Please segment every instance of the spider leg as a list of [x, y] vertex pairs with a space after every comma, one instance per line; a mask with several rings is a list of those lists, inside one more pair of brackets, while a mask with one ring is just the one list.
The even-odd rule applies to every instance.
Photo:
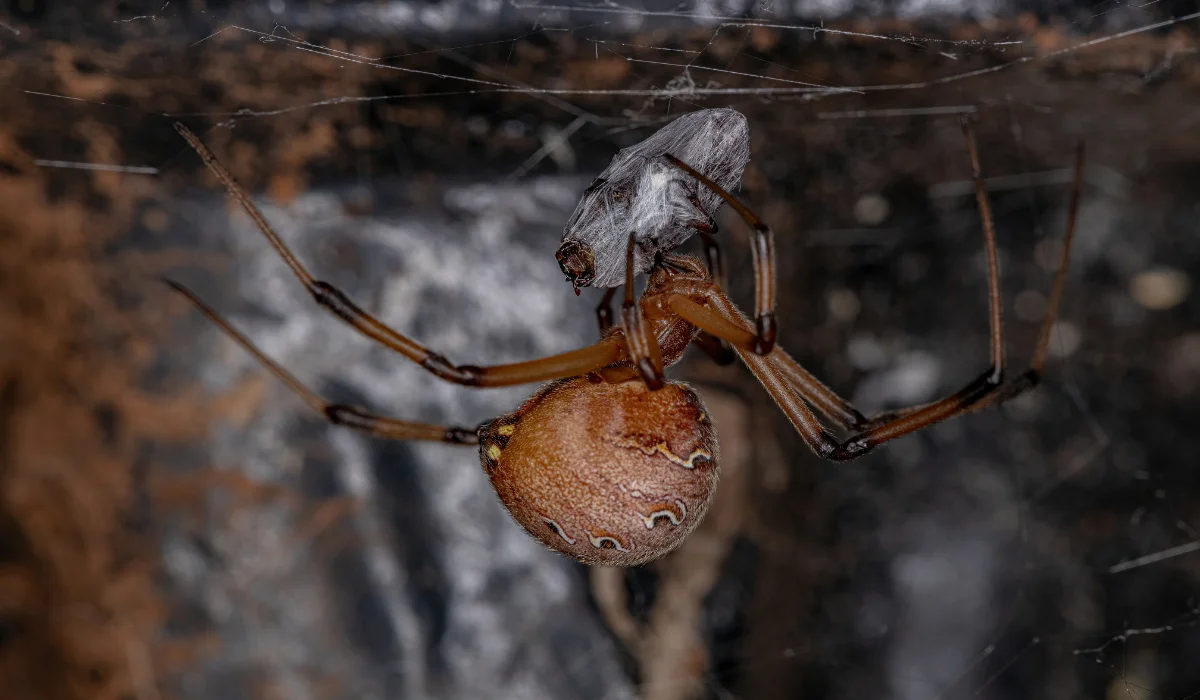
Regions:
[[[705, 221], [694, 221], [691, 226], [700, 234], [704, 247], [706, 265], [713, 281], [722, 290], [727, 289], [727, 280], [720, 246], [717, 238], [718, 228], [717, 222], [710, 217]], [[693, 342], [718, 365], [730, 365], [736, 360], [736, 355], [728, 342], [724, 339], [701, 331], [700, 336]], [[700, 202], [693, 194], [688, 197], [698, 211], [703, 212]]]
[[773, 366], [785, 376], [794, 390], [820, 412], [844, 430], [851, 431], [861, 430], [868, 425], [868, 419], [853, 406], [850, 401], [842, 397], [818, 379], [781, 348], [776, 348], [769, 357]]
[[1077, 225], [1078, 212], [1081, 196], [1085, 157], [1085, 144], [1081, 142], [1076, 146], [1074, 175], [1071, 197], [1068, 207], [1068, 219], [1062, 245], [1062, 251], [1046, 312], [1043, 319], [1028, 369], [1008, 382], [996, 392], [970, 409], [976, 410], [1010, 400], [1034, 388], [1040, 383], [1048, 353], [1050, 340], [1065, 285], [1071, 248]]
[[351, 301], [344, 293], [326, 282], [316, 279], [288, 248], [233, 177], [193, 132], [176, 121], [175, 128], [199, 155], [205, 164], [238, 202], [318, 304], [369, 338], [397, 352], [442, 379], [461, 385], [492, 387], [522, 384], [575, 376], [607, 366], [620, 359], [624, 353], [620, 341], [605, 339], [594, 345], [554, 356], [511, 364], [487, 366], [455, 365], [443, 356], [390, 328]]
[[695, 226], [703, 242], [706, 263], [714, 281], [723, 289], [727, 289], [727, 276], [724, 267], [723, 258], [717, 238], [718, 227], [716, 222], [712, 222], [704, 228]]
[[[880, 443], [956, 415], [950, 412], [964, 402], [959, 393], [924, 407], [889, 414], [881, 423], [867, 421], [853, 406], [825, 387], [777, 347], [767, 357], [757, 354], [729, 338], [739, 356], [764, 387], [814, 453], [835, 461], [846, 461], [862, 456]], [[708, 299], [715, 309], [690, 302], [727, 326], [734, 326], [734, 314], [745, 320], [724, 294]], [[823, 425], [811, 408], [810, 404], [845, 430], [863, 430], [841, 442]], [[694, 325], [709, 322], [684, 306], [673, 296], [667, 304]], [[741, 339], [754, 335], [746, 328], [739, 328]], [[708, 326], [713, 333], [724, 331], [715, 322]], [[894, 434], [884, 432], [897, 426], [908, 429]], [[928, 419], [931, 409], [939, 411], [938, 418]], [[920, 424], [901, 424], [915, 418]], [[973, 391], [978, 379], [967, 386]], [[981, 378], [990, 377], [990, 371]]]
[[331, 403], [327, 401], [256, 347], [247, 337], [233, 327], [213, 309], [183, 285], [166, 279], [166, 284], [186, 298], [227, 335], [253, 356], [273, 374], [282, 381], [308, 405], [332, 424], [348, 427], [378, 437], [400, 440], [424, 440], [469, 445], [478, 444], [476, 429], [436, 425], [409, 421], [377, 415], [349, 405]]
[[700, 234], [704, 245], [704, 249], [707, 266], [714, 281], [723, 289], [727, 289], [727, 281], [720, 248], [716, 237], [719, 231], [718, 223], [705, 213], [699, 199], [694, 195], [688, 195], [688, 200], [704, 218], [692, 221], [690, 225]]
[[774, 346], [777, 334], [775, 310], [776, 280], [776, 270], [773, 232], [763, 221], [736, 198], [707, 177], [687, 164], [670, 154], [663, 154], [666, 160], [697, 179], [700, 183], [717, 194], [736, 211], [753, 231], [753, 261], [755, 273], [755, 333], [752, 351], [759, 355], [768, 355]]
[[[749, 350], [749, 321], [723, 293], [710, 292], [706, 307], [678, 294], [667, 299], [667, 305], [693, 324], [728, 339], [814, 452], [831, 460], [842, 461], [858, 458], [878, 445], [939, 422], [1009, 400], [1037, 386], [1047, 358], [1049, 340], [1064, 287], [1076, 224], [1082, 181], [1084, 146], [1077, 147], [1074, 183], [1062, 253], [1050, 299], [1029, 369], [1014, 379], [1004, 382], [1004, 344], [994, 226], [982, 178], [974, 139], [968, 124], [964, 119], [963, 130], [971, 160], [976, 193], [987, 250], [989, 281], [991, 367], [954, 394], [924, 405], [885, 412], [867, 420], [849, 404], [821, 384], [780, 349], [765, 357]], [[805, 402], [812, 405], [841, 426], [859, 431], [840, 442], [832, 436]]]
[[[814, 431], [820, 424], [803, 403], [807, 402], [845, 431], [859, 430], [868, 424], [867, 419], [846, 400], [827, 387], [778, 346], [765, 356], [752, 352], [754, 333], [749, 330], [751, 323], [721, 289], [709, 288], [704, 305], [680, 294], [668, 295], [666, 306], [702, 331], [729, 342], [789, 416], [799, 430], [800, 415], [815, 423]], [[803, 402], [795, 402], [797, 395]]]
[[626, 257], [626, 271], [622, 309], [622, 327], [629, 356], [649, 390], [656, 390], [663, 387], [665, 380], [664, 369], [659, 345], [651, 326], [647, 321], [635, 294], [634, 264], [635, 232], [631, 231], [628, 238]]
[[[1069, 265], [1070, 253], [1077, 226], [1078, 212], [1081, 196], [1085, 157], [1085, 145], [1081, 142], [1076, 146], [1073, 183], [1061, 253], [1050, 297], [1028, 369], [1017, 376], [1008, 380], [1000, 387], [982, 399], [966, 408], [964, 412], [973, 412], [1009, 401], [1035, 388], [1039, 385], [1045, 366], [1051, 334], [1060, 305]], [[921, 411], [933, 404], [928, 404], [882, 412], [865, 419], [846, 401], [845, 406], [859, 416], [858, 424], [850, 426], [859, 430], [870, 430]], [[810, 381], [820, 385], [818, 381], [797, 364], [790, 371], [806, 374]], [[784, 357], [789, 361], [795, 362], [784, 353]], [[796, 381], [805, 381], [797, 376]]]
[[903, 409], [873, 417], [866, 429], [841, 444], [843, 450], [864, 452], [879, 444], [941, 421], [1008, 401], [1036, 387], [1040, 381], [1048, 353], [1049, 341], [1060, 303], [1068, 269], [1071, 247], [1076, 230], [1085, 156], [1084, 144], [1080, 143], [1076, 149], [1074, 178], [1061, 254], [1055, 279], [1028, 370], [1007, 381], [1003, 381], [1003, 340], [999, 296], [998, 267], [996, 261], [994, 226], [981, 174], [976, 146], [968, 122], [965, 117], [962, 121], [964, 135], [971, 160], [977, 200], [987, 243], [991, 334], [992, 368], [950, 396], [923, 406]]

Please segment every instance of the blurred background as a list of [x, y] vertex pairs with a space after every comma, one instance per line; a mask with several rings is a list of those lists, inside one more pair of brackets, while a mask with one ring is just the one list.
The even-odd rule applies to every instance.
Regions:
[[[0, 697], [11, 698], [899, 698], [1187, 698], [1200, 696], [1200, 308], [1193, 280], [1200, 271], [1200, 6], [1195, 2], [769, 0], [619, 3], [465, 0], [438, 2], [66, 2], [11, 0], [0, 8]], [[186, 283], [322, 395], [404, 418], [473, 425], [510, 410], [534, 389], [474, 390], [445, 384], [323, 314], [170, 125], [188, 123], [235, 173], [302, 261], [386, 322], [463, 364], [508, 363], [593, 343], [595, 289], [575, 297], [552, 255], [581, 192], [615, 154], [684, 112], [732, 106], [749, 118], [752, 156], [739, 194], [777, 230], [781, 344], [866, 413], [930, 400], [970, 380], [987, 365], [986, 281], [980, 224], [957, 115], [972, 112], [998, 230], [1011, 366], [1022, 369], [1037, 334], [1066, 221], [1074, 144], [1088, 145], [1077, 245], [1044, 386], [1018, 401], [900, 439], [849, 465], [813, 456], [747, 370], [690, 355], [672, 372], [698, 387], [718, 423], [723, 479], [708, 520], [682, 550], [638, 570], [588, 570], [541, 548], [499, 506], [472, 448], [383, 442], [328, 426], [158, 280], [163, 275]], [[747, 230], [725, 210], [719, 215], [734, 299], [752, 307]]]

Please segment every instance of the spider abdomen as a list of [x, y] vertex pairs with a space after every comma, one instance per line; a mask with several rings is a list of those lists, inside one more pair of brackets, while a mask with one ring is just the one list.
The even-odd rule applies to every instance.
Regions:
[[683, 542], [707, 512], [718, 478], [717, 443], [711, 419], [698, 395], [685, 384], [670, 381], [660, 390], [650, 392], [639, 378], [612, 384], [591, 375], [553, 382], [541, 389], [516, 410], [483, 426], [479, 432], [481, 461], [499, 497], [515, 520], [547, 547], [590, 565], [631, 566], [644, 563], [667, 553]]

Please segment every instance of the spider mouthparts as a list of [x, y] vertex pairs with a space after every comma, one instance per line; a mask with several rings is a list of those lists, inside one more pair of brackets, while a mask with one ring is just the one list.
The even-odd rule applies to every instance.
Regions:
[[580, 288], [576, 286], [573, 287], [576, 297], [580, 296], [581, 292]]

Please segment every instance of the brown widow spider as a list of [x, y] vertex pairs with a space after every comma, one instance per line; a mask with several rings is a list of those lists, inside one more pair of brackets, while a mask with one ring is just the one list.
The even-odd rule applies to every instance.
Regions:
[[[663, 370], [679, 361], [688, 346], [699, 341], [701, 331], [732, 346], [816, 454], [836, 462], [853, 459], [886, 442], [947, 419], [1011, 399], [1037, 386], [1046, 360], [1050, 334], [1063, 289], [1080, 197], [1084, 151], [1079, 144], [1062, 255], [1029, 369], [1006, 383], [1000, 287], [994, 228], [973, 134], [966, 118], [962, 128], [970, 160], [987, 253], [991, 366], [959, 391], [937, 401], [868, 418], [810, 374], [775, 343], [773, 318], [775, 279], [771, 229], [738, 200], [690, 166], [667, 154], [667, 160], [722, 197], [754, 231], [757, 327], [731, 301], [700, 259], [668, 252], [658, 254], [641, 297], [635, 297], [634, 234], [626, 245], [623, 305], [619, 324], [603, 329], [602, 340], [586, 348], [536, 360], [493, 366], [458, 365], [384, 325], [327, 283], [317, 280], [293, 255], [228, 172], [194, 134], [178, 122], [175, 127], [249, 215], [316, 302], [365, 335], [390, 348], [444, 380], [467, 386], [494, 387], [549, 381], [513, 412], [471, 429], [427, 424], [377, 415], [352, 406], [329, 403], [264, 354], [194, 294], [177, 283], [168, 282], [328, 421], [383, 438], [479, 445], [481, 463], [499, 497], [514, 519], [549, 548], [591, 565], [630, 566], [653, 560], [680, 545], [704, 516], [718, 479], [718, 447], [712, 421], [699, 396], [686, 384], [665, 380]], [[817, 412], [849, 436], [839, 441], [817, 417]]]

